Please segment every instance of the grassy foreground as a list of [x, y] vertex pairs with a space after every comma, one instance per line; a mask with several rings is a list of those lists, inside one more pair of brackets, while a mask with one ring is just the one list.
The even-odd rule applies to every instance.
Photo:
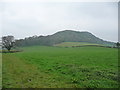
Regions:
[[2, 59], [3, 57], [3, 87], [6, 88], [47, 88], [45, 87], [59, 88], [63, 87], [64, 88], [76, 88], [74, 87], [83, 88], [117, 88], [118, 86], [118, 53], [117, 49], [110, 48], [96, 47], [78, 47], [74, 48], [68, 47], [70, 48], [58, 47], [49, 47], [39, 46], [35, 46], [33, 47], [27, 47], [23, 48], [23, 52], [11, 53], [4, 53]]

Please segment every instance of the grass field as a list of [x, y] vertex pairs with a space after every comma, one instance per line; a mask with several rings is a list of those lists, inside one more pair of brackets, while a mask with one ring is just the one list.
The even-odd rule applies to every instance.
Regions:
[[0, 52], [0, 90], [2, 87], [2, 54]]
[[[100, 46], [100, 44], [89, 43], [81, 42], [62, 42], [64, 43], [56, 44], [53, 46], [64, 47], [70, 47], [77, 46], [81, 46], [92, 45], [90, 46], [94, 45], [98, 46], [96, 45]], [[101, 46], [102, 46], [102, 45], [101, 44]]]
[[118, 86], [118, 53], [117, 49], [110, 48], [96, 47], [78, 47], [74, 48], [70, 47], [69, 48], [59, 47], [52, 47], [38, 46], [34, 46], [32, 47], [24, 47], [22, 52], [12, 53], [3, 53], [3, 57], [2, 55], [3, 61], [3, 87], [6, 88], [48, 88], [46, 87], [53, 88], [102, 88], [117, 88]]

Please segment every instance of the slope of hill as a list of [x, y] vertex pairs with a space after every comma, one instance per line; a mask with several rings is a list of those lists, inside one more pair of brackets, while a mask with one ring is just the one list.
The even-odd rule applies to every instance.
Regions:
[[51, 46], [55, 44], [58, 44], [64, 42], [84, 42], [98, 44], [109, 46], [113, 46], [115, 44], [112, 42], [105, 41], [95, 36], [89, 32], [81, 32], [69, 30], [64, 30], [66, 31], [61, 31], [56, 33], [52, 35], [44, 36], [35, 36], [19, 40], [16, 41], [16, 45], [21, 46], [25, 46], [38, 45], [42, 45]]
[[66, 31], [61, 31], [56, 33], [52, 35], [51, 35], [50, 39], [51, 38], [52, 41], [53, 39], [54, 43], [67, 42], [84, 42], [93, 43], [107, 45], [113, 45], [113, 43], [105, 41], [95, 36], [89, 32], [83, 32], [68, 30], [64, 30]]
[[90, 43], [78, 42], [61, 42], [63, 43], [56, 44], [53, 46], [62, 47], [73, 47], [86, 46], [103, 46], [99, 44]]

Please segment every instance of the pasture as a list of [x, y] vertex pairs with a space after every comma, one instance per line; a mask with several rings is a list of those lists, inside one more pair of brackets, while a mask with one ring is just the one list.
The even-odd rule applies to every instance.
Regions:
[[93, 43], [81, 42], [62, 42], [64, 43], [56, 44], [53, 46], [64, 47], [70, 47], [81, 46], [85, 46], [89, 45], [94, 46], [92, 45], [100, 46], [104, 46], [102, 45]]
[[76, 48], [68, 47], [69, 48], [61, 47], [57, 47], [37, 46], [32, 46], [30, 47], [26, 47], [22, 48], [23, 52], [9, 53], [4, 53], [2, 54], [3, 70], [3, 88], [118, 88], [118, 50], [113, 48], [95, 47], [74, 47]]

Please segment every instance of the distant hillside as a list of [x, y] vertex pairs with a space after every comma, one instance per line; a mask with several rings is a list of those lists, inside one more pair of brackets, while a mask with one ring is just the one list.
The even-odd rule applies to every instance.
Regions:
[[86, 46], [103, 46], [103, 45], [91, 43], [78, 42], [61, 42], [63, 43], [56, 44], [53, 46], [62, 47], [73, 47]]
[[25, 46], [40, 45], [44, 45], [51, 46], [55, 44], [58, 44], [64, 42], [84, 42], [98, 44], [109, 46], [113, 46], [115, 44], [112, 42], [105, 41], [95, 36], [89, 32], [81, 32], [69, 30], [64, 30], [66, 31], [61, 31], [56, 33], [52, 35], [44, 36], [35, 36], [23, 39], [21, 39], [16, 41], [16, 45], [21, 46]]

